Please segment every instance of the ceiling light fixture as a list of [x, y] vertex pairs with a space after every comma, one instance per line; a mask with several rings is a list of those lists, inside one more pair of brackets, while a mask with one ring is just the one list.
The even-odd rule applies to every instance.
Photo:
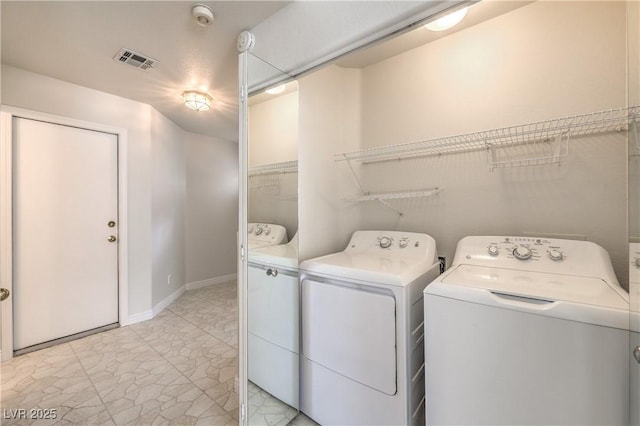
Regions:
[[432, 31], [444, 31], [449, 29], [453, 27], [459, 23], [466, 15], [469, 7], [465, 7], [442, 17], [434, 21], [428, 23], [424, 25], [425, 28]]
[[286, 84], [282, 84], [282, 85], [277, 86], [266, 90], [265, 92], [273, 95], [283, 93], [286, 87]]
[[196, 4], [192, 6], [191, 13], [193, 17], [199, 25], [203, 26], [207, 26], [211, 24], [214, 20], [214, 15], [212, 10], [207, 6], [203, 4]]
[[210, 109], [213, 98], [209, 94], [202, 92], [192, 90], [183, 92], [183, 101], [186, 106], [191, 109], [197, 111], [205, 111]]

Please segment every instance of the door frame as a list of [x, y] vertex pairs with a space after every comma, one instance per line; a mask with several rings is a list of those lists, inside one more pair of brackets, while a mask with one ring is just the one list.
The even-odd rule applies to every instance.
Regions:
[[[12, 121], [14, 117], [34, 120], [112, 134], [117, 136], [118, 218], [118, 320], [121, 326], [128, 323], [128, 242], [127, 227], [128, 221], [127, 210], [127, 129], [111, 126], [45, 113], [7, 106], [0, 106], [0, 286], [7, 289], [13, 294], [13, 237], [13, 221], [12, 217], [13, 205], [12, 185], [13, 181], [13, 128]], [[2, 305], [2, 326], [0, 330], [0, 361], [4, 361], [13, 357], [13, 300], [11, 295]]]

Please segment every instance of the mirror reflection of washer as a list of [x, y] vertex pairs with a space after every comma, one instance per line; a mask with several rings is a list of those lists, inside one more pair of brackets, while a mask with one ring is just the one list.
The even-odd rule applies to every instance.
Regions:
[[629, 303], [628, 294], [619, 286], [608, 253], [592, 242], [522, 237], [467, 237], [459, 241], [452, 266], [425, 289], [426, 424], [505, 424], [620, 425], [629, 423]]
[[297, 233], [289, 243], [249, 250], [248, 261], [248, 371], [249, 380], [291, 407], [298, 408], [299, 368], [299, 319], [298, 242]]
[[301, 411], [320, 424], [333, 425], [403, 425], [424, 424], [424, 374], [422, 289], [440, 273], [435, 240], [426, 234], [384, 231], [357, 231], [352, 236], [347, 248], [343, 251], [303, 262], [300, 266], [302, 299]]
[[261, 247], [284, 244], [288, 242], [286, 227], [277, 224], [261, 223], [248, 223], [247, 230], [247, 237], [249, 250]]

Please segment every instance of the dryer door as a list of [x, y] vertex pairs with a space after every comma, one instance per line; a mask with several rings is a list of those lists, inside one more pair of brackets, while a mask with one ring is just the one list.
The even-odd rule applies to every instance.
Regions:
[[397, 393], [396, 378], [396, 319], [395, 300], [392, 294], [371, 291], [367, 289], [351, 287], [334, 283], [324, 283], [305, 278], [302, 282], [302, 300], [303, 354], [308, 359], [350, 379], [390, 395]]

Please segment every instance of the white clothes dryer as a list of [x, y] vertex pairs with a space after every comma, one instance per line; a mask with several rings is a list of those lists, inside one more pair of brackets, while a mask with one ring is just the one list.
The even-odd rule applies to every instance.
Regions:
[[618, 425], [629, 424], [629, 310], [628, 295], [618, 284], [607, 251], [592, 242], [540, 238], [484, 236], [463, 238], [458, 244], [452, 267], [425, 289], [426, 421], [428, 425], [455, 424]]
[[356, 231], [344, 251], [305, 261], [300, 268], [302, 299], [301, 411], [319, 423], [325, 425], [401, 425], [424, 424], [424, 374], [422, 289], [438, 275], [439, 269], [435, 240], [427, 234], [391, 231]]
[[248, 370], [249, 380], [280, 400], [297, 409], [299, 404], [298, 393], [299, 381], [299, 295], [297, 233], [289, 243], [250, 250], [248, 257]]
[[283, 226], [275, 224], [261, 223], [248, 223], [247, 230], [247, 237], [249, 250], [261, 247], [284, 244], [288, 242], [286, 228]]

